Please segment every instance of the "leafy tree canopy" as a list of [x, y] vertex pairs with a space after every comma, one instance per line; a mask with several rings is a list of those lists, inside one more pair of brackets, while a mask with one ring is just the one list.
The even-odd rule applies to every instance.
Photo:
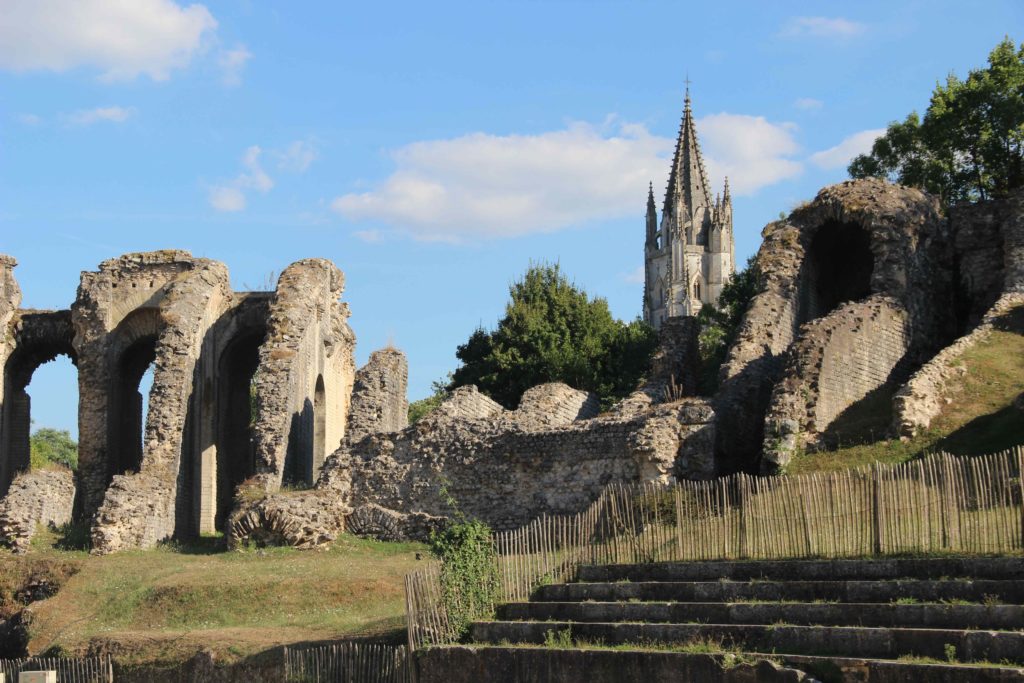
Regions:
[[30, 437], [30, 465], [32, 469], [50, 466], [54, 464], [65, 466], [76, 470], [78, 462], [78, 444], [71, 439], [69, 431], [49, 428], [38, 428]]
[[751, 256], [748, 260], [745, 268], [734, 273], [721, 291], [717, 306], [706, 304], [702, 307], [698, 315], [700, 326], [699, 346], [702, 370], [699, 380], [701, 394], [708, 395], [714, 392], [717, 386], [718, 371], [725, 358], [727, 350], [735, 340], [743, 317], [750, 305], [751, 300], [764, 289], [763, 278], [755, 256]]
[[504, 316], [493, 331], [477, 329], [455, 353], [462, 364], [454, 373], [450, 388], [472, 384], [506, 407], [514, 409], [525, 389], [546, 382], [561, 381], [575, 388], [594, 391], [606, 406], [634, 390], [648, 366], [657, 341], [653, 329], [638, 319], [627, 324], [612, 317], [605, 299], [590, 297], [566, 278], [558, 264], [531, 264], [523, 278], [512, 284]]
[[937, 84], [923, 119], [914, 111], [902, 122], [891, 123], [884, 135], [876, 140], [870, 153], [855, 157], [848, 169], [852, 178], [883, 177], [939, 195], [946, 204], [1005, 196], [1008, 192], [1024, 185], [1024, 44], [1019, 49], [1008, 36], [989, 55], [988, 68], [972, 70], [963, 82], [951, 73], [944, 84]]
[[438, 407], [449, 394], [449, 386], [452, 380], [452, 373], [448, 373], [447, 379], [432, 381], [432, 394], [425, 398], [409, 403], [408, 420], [410, 424], [415, 424], [426, 415]]

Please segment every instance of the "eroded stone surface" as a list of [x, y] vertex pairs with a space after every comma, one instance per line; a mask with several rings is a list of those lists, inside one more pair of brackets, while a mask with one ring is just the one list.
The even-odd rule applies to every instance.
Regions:
[[352, 395], [346, 439], [356, 441], [371, 433], [398, 431], [408, 426], [409, 405], [407, 400], [408, 364], [404, 353], [392, 347], [371, 352], [368, 363], [356, 372]]
[[72, 471], [62, 466], [20, 473], [12, 482], [7, 494], [0, 502], [0, 540], [17, 553], [26, 553], [38, 525], [58, 527], [71, 521], [75, 492], [75, 485]]

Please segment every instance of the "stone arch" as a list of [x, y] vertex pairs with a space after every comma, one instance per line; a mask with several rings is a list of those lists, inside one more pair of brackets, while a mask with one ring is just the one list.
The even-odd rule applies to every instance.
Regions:
[[28, 469], [30, 460], [31, 400], [26, 390], [37, 368], [63, 355], [67, 357], [77, 366], [77, 355], [73, 346], [74, 333], [69, 311], [55, 311], [35, 312], [20, 312], [14, 327], [14, 350], [8, 358], [3, 369], [3, 401], [0, 416], [0, 496], [6, 492], [15, 474]]
[[143, 420], [143, 397], [138, 390], [145, 371], [155, 362], [157, 341], [162, 327], [159, 310], [149, 308], [136, 310], [124, 318], [111, 334], [110, 357], [110, 387], [107, 412], [108, 476], [140, 471], [143, 454], [143, 435], [145, 427]]
[[216, 456], [216, 503], [215, 528], [222, 531], [234, 503], [234, 495], [236, 487], [256, 472], [252, 433], [253, 424], [251, 386], [259, 365], [259, 349], [266, 335], [266, 325], [254, 325], [242, 329], [230, 339], [219, 355], [216, 368], [216, 389], [210, 392], [216, 394], [216, 406], [213, 410]]
[[809, 321], [826, 315], [843, 303], [865, 299], [872, 293], [871, 283], [874, 266], [874, 256], [871, 249], [871, 237], [866, 229], [858, 223], [831, 221], [827, 222], [816, 231], [811, 239], [804, 261], [804, 284], [802, 288], [801, 317], [802, 321]]

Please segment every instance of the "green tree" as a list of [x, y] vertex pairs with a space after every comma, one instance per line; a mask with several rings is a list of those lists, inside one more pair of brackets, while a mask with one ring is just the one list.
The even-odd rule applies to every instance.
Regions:
[[459, 346], [456, 355], [462, 364], [454, 373], [450, 388], [472, 384], [507, 408], [514, 408], [525, 390], [540, 383], [560, 381], [576, 388], [596, 392], [606, 406], [633, 390], [646, 370], [657, 342], [655, 333], [649, 326], [638, 320], [627, 324], [613, 318], [604, 299], [590, 297], [566, 278], [557, 264], [531, 264], [522, 279], [512, 284], [504, 315], [493, 332], [480, 328], [473, 332], [465, 344]]
[[735, 340], [742, 318], [748, 309], [753, 298], [764, 289], [763, 277], [755, 256], [748, 258], [745, 268], [734, 273], [721, 291], [717, 306], [706, 304], [702, 307], [698, 315], [700, 325], [699, 346], [701, 360], [700, 393], [707, 395], [713, 394], [717, 386], [719, 368], [725, 360], [728, 349]]
[[914, 111], [904, 121], [891, 123], [885, 134], [874, 142], [871, 152], [854, 158], [848, 169], [852, 178], [883, 177], [903, 184], [918, 187], [941, 197], [946, 204], [1005, 196], [1009, 192], [1024, 185], [1024, 44], [1019, 49], [1008, 36], [989, 55], [988, 68], [972, 70], [964, 81], [950, 74], [944, 84], [937, 84], [923, 119]]
[[439, 406], [450, 393], [448, 387], [452, 380], [452, 372], [444, 379], [434, 381], [431, 386], [433, 393], [429, 396], [409, 404], [408, 419], [410, 424], [414, 424]]
[[33, 469], [57, 464], [73, 469], [77, 469], [78, 459], [78, 444], [71, 439], [69, 431], [49, 428], [38, 428], [30, 437], [30, 465]]

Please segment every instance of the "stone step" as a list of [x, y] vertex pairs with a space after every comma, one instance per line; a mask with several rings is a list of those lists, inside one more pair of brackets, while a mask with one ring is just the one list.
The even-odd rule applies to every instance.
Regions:
[[959, 661], [979, 661], [1024, 663], [1024, 632], [998, 631], [856, 627], [841, 626], [757, 625], [714, 624], [592, 623], [512, 621], [490, 621], [471, 624], [469, 641], [483, 644], [526, 643], [541, 644], [562, 634], [576, 642], [599, 643], [608, 646], [636, 643], [678, 644], [700, 640], [718, 642], [746, 651], [823, 656], [892, 659], [908, 655], [946, 660], [951, 655]]
[[624, 681], [698, 681], [702, 683], [802, 683], [813, 679], [833, 683], [904, 683], [916, 681], [947, 683], [1024, 683], [1024, 669], [1014, 667], [932, 664], [857, 658], [745, 654], [735, 655], [693, 654], [668, 651], [449, 646], [426, 648], [415, 657], [420, 683], [512, 683], [522, 681], [537, 683], [620, 683]]
[[1018, 556], [1008, 557], [993, 557], [872, 558], [868, 559], [703, 561], [607, 565], [584, 565], [579, 568], [576, 579], [581, 582], [642, 581], [710, 581], [726, 579], [743, 581], [757, 579], [815, 581], [967, 578], [997, 580], [1024, 580], [1024, 558]]
[[636, 600], [697, 602], [730, 602], [748, 600], [796, 601], [835, 600], [841, 602], [890, 602], [900, 599], [911, 599], [923, 602], [962, 601], [981, 603], [1024, 604], [1024, 580], [972, 580], [968, 579], [926, 580], [909, 579], [889, 581], [786, 581], [620, 582], [553, 584], [538, 588], [530, 600], [562, 602], [593, 600], [606, 602]]
[[1012, 630], [1024, 628], [1024, 605], [893, 604], [889, 603], [790, 603], [768, 602], [751, 603], [619, 602], [528, 602], [498, 605], [497, 618], [504, 621], [617, 622], [739, 624], [778, 624], [837, 626], [899, 627], [935, 629], [979, 629]]

